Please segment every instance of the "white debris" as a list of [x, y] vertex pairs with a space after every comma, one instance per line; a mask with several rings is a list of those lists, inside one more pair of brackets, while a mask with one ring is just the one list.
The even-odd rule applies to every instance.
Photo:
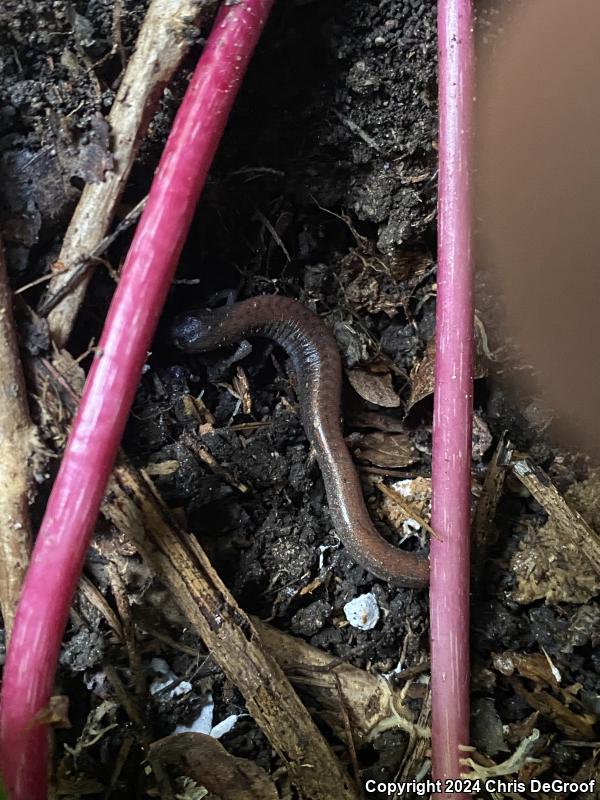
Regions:
[[366, 593], [355, 598], [344, 605], [344, 613], [350, 625], [361, 630], [369, 630], [374, 628], [379, 620], [380, 612], [376, 597], [373, 593]]
[[166, 694], [169, 699], [182, 696], [189, 693], [192, 689], [192, 684], [188, 681], [180, 680], [172, 673], [169, 675], [165, 676], [165, 680], [157, 680], [153, 681], [150, 687], [150, 694], [155, 695], [160, 693], [169, 687], [171, 687]]
[[233, 729], [238, 720], [240, 715], [232, 714], [222, 721], [213, 727], [210, 732], [211, 737], [218, 739]]
[[160, 677], [152, 682], [149, 690], [151, 695], [155, 695], [160, 693], [169, 687], [171, 687], [167, 693], [167, 698], [172, 699], [187, 694], [192, 691], [192, 684], [186, 680], [180, 680], [172, 671], [167, 662], [159, 658], [153, 658], [151, 662], [151, 669]]
[[331, 545], [319, 545], [319, 571], [323, 570], [325, 563], [325, 553], [330, 550], [337, 550], [341, 545], [340, 541], [335, 544]]
[[405, 540], [421, 530], [421, 526], [414, 518], [409, 518], [402, 523], [403, 535], [401, 539], [402, 544]]
[[200, 714], [190, 725], [177, 725], [172, 734], [189, 733], [187, 732], [202, 733], [218, 739], [233, 729], [238, 720], [242, 715], [232, 714], [217, 724], [213, 726], [214, 705], [212, 697], [209, 693], [207, 704], [201, 709]]
[[214, 705], [212, 695], [208, 694], [208, 703], [201, 709], [200, 714], [190, 725], [177, 725], [173, 733], [175, 734], [191, 732], [200, 733], [210, 735], [213, 728], [213, 721]]
[[171, 672], [170, 667], [167, 662], [163, 659], [155, 657], [156, 658], [152, 658], [150, 666], [154, 673], [159, 674], [166, 674]]
[[414, 479], [404, 479], [406, 480], [395, 481], [393, 484], [393, 489], [405, 497], [413, 497], [414, 493]]

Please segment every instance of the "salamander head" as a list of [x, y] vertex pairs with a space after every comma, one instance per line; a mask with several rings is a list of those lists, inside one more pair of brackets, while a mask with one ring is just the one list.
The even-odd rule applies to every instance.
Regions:
[[218, 330], [218, 322], [221, 315], [217, 312], [209, 309], [201, 309], [180, 314], [174, 320], [171, 327], [171, 339], [177, 348], [190, 352], [201, 352], [215, 348], [219, 337]]

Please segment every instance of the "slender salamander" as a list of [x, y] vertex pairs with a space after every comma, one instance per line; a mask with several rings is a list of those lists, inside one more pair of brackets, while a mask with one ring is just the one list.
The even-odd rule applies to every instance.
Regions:
[[406, 587], [424, 587], [429, 581], [429, 563], [426, 555], [401, 550], [385, 540], [376, 529], [367, 511], [357, 471], [344, 440], [341, 425], [342, 365], [336, 342], [332, 334], [319, 317], [297, 301], [279, 295], [267, 295], [253, 298], [214, 310], [190, 311], [176, 318], [172, 330], [173, 341], [180, 349], [190, 352], [205, 352], [235, 343], [246, 337], [257, 336], [268, 338], [283, 347], [290, 357], [297, 376], [301, 419], [306, 434], [315, 451], [324, 481], [330, 514], [336, 532], [354, 560], [374, 575], [396, 585]]

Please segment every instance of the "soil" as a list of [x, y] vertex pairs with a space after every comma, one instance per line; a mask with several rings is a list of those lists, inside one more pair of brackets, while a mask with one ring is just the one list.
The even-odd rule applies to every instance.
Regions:
[[[430, 476], [431, 398], [411, 404], [415, 366], [423, 360], [433, 333], [435, 304], [436, 86], [435, 5], [427, 0], [289, 0], [277, 4], [245, 81], [197, 213], [133, 409], [123, 445], [131, 460], [149, 471], [162, 497], [202, 544], [243, 609], [349, 663], [404, 683], [394, 672], [427, 662], [427, 592], [392, 588], [351, 562], [331, 529], [322, 481], [299, 421], [293, 383], [283, 352], [265, 341], [201, 357], [182, 356], [169, 341], [169, 324], [177, 311], [275, 291], [299, 299], [319, 313], [335, 333], [346, 369], [354, 377], [344, 399], [346, 433], [353, 448], [365, 448], [365, 433], [403, 431], [414, 454], [409, 461], [372, 458], [361, 466], [365, 495], [383, 535], [398, 543], [375, 482], [384, 474], [387, 483]], [[8, 0], [0, 12], [0, 181], [0, 224], [15, 289], [44, 274], [56, 254], [83, 183], [110, 148], [103, 116], [109, 109], [123, 67], [114, 42], [113, 1]], [[555, 707], [542, 709], [539, 692], [548, 692], [593, 728], [600, 710], [597, 690], [600, 662], [593, 648], [600, 633], [600, 609], [594, 599], [580, 603], [515, 602], [511, 559], [526, 531], [545, 522], [544, 510], [509, 476], [494, 521], [495, 543], [473, 567], [481, 588], [473, 597], [473, 743], [484, 756], [503, 762], [536, 727], [541, 733], [520, 776], [593, 776], [595, 745], [572, 720], [570, 730]], [[126, 651], [112, 639], [99, 610], [80, 598], [67, 631], [59, 675], [60, 692], [69, 696], [71, 729], [57, 732], [56, 760], [62, 797], [158, 797], [153, 781], [146, 778], [140, 742], [106, 673], [112, 669], [129, 692], [133, 680]], [[212, 696], [215, 723], [239, 714], [235, 727], [220, 740], [230, 753], [252, 760], [273, 774], [279, 762], [233, 688], [142, 563], [123, 550], [121, 557], [148, 687], [167, 670], [172, 685], [145, 696], [144, 723], [155, 740], [194, 720]], [[547, 418], [531, 398], [507, 393], [493, 364], [477, 385], [474, 481], [478, 495], [496, 445], [504, 434], [555, 481], [561, 492], [590, 475], [587, 458], [559, 450], [547, 437]], [[203, 43], [200, 39], [173, 85], [164, 94], [123, 199], [123, 214], [145, 195], [171, 120]], [[389, 730], [357, 753], [363, 779], [393, 780], [402, 764], [409, 737]], [[69, 347], [78, 357], [98, 334], [114, 282], [106, 270], [97, 269]], [[529, 672], [499, 669], [499, 653], [543, 654], [561, 675], [560, 691]], [[371, 631], [349, 625], [342, 610], [347, 601], [370, 591], [376, 597], [381, 619]], [[105, 549], [95, 545], [90, 552], [86, 573], [114, 607]], [[146, 3], [126, 3], [118, 20], [124, 54], [130, 53]], [[382, 375], [397, 407], [374, 403], [359, 376]], [[187, 443], [191, 434], [220, 467], [215, 471], [191, 451]], [[410, 684], [410, 701], [417, 709], [428, 688], [425, 676]], [[108, 796], [116, 758], [132, 735], [134, 743]], [[106, 254], [117, 269], [128, 245], [125, 235]], [[189, 397], [195, 398], [205, 424], [187, 412]], [[88, 728], [93, 721], [106, 730], [96, 741]], [[39, 290], [31, 289], [22, 296], [34, 308]], [[422, 546], [423, 531], [403, 546]], [[482, 23], [493, 26], [493, 14], [487, 8]], [[43, 487], [35, 511], [39, 515], [47, 489]], [[346, 744], [332, 740], [347, 761]]]

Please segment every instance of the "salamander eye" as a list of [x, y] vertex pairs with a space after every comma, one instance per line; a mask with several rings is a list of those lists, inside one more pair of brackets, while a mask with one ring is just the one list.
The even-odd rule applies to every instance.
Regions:
[[214, 314], [209, 310], [194, 311], [186, 312], [177, 316], [174, 320], [171, 327], [171, 338], [175, 346], [183, 350], [192, 351], [199, 351], [205, 349], [207, 342], [207, 338], [211, 332]]

